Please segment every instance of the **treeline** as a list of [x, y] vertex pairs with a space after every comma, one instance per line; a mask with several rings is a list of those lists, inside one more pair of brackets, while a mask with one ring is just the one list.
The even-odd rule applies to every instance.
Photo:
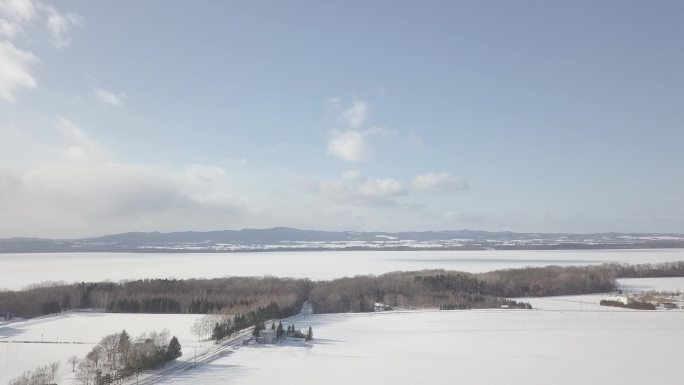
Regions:
[[[531, 304], [523, 301], [505, 300], [501, 299], [501, 306], [504, 307], [518, 309], [532, 309]], [[472, 309], [472, 306], [466, 303], [460, 303], [458, 304], [448, 304], [440, 305], [439, 310], [465, 310]]]
[[221, 320], [216, 322], [211, 334], [211, 338], [217, 341], [230, 336], [235, 333], [252, 326], [258, 327], [263, 325], [265, 321], [276, 319], [285, 318], [295, 315], [301, 308], [302, 302], [296, 302], [286, 307], [282, 307], [274, 302], [268, 305], [249, 312], [245, 314], [239, 314], [233, 317], [225, 317]]
[[155, 332], [140, 335], [137, 339], [132, 339], [124, 329], [121, 333], [116, 333], [106, 336], [82, 359], [69, 359], [73, 366], [78, 362], [76, 377], [82, 385], [105, 385], [120, 382], [135, 375], [150, 369], [157, 368], [182, 356], [182, 348], [178, 340], [175, 336], [169, 340], [168, 331], [164, 330], [160, 333]]
[[461, 309], [488, 308], [506, 306], [518, 308], [529, 308], [529, 304], [511, 301], [507, 298], [536, 296], [570, 295], [611, 291], [615, 287], [615, 273], [604, 266], [570, 267], [551, 266], [538, 268], [510, 269], [478, 274], [439, 270], [388, 273], [378, 276], [359, 276], [316, 283], [308, 297], [317, 313], [358, 312], [373, 311], [375, 302], [381, 302], [393, 307], [408, 308], [422, 308], [429, 307], [447, 309]]
[[646, 302], [633, 301], [626, 304], [620, 301], [610, 300], [601, 300], [600, 303], [601, 306], [608, 306], [626, 308], [638, 310], [656, 310], [656, 306], [650, 303]]
[[609, 269], [615, 271], [618, 278], [630, 278], [673, 277], [684, 277], [684, 261], [680, 261], [676, 262], [668, 262], [652, 264], [648, 263], [644, 264], [611, 264], [607, 265]]
[[282, 308], [288, 308], [301, 303], [307, 298], [311, 285], [310, 280], [267, 277], [232, 277], [234, 278], [177, 280], [169, 279], [152, 279], [120, 282], [82, 283], [69, 284], [61, 283], [46, 283], [32, 286], [20, 291], [0, 291], [0, 312], [6, 312], [26, 318], [72, 310], [91, 309], [110, 312], [141, 313], [246, 314], [275, 303]]
[[594, 266], [569, 266], [565, 267], [551, 266], [534, 268], [510, 269], [501, 270], [473, 275], [474, 278], [480, 280], [484, 285], [483, 293], [503, 297], [531, 297], [586, 294], [611, 291], [615, 288], [617, 273], [607, 265], [596, 265]]
[[392, 307], [407, 308], [485, 308], [500, 307], [505, 299], [483, 293], [481, 282], [474, 282], [472, 275], [464, 273], [440, 271], [425, 271], [423, 272], [408, 272], [390, 273], [377, 276], [359, 276], [323, 282], [318, 282], [311, 292], [309, 297], [316, 313], [363, 312], [373, 311], [377, 302], [381, 302]]
[[[651, 277], [684, 276], [684, 261], [672, 263], [627, 265], [621, 264], [609, 264], [590, 266], [548, 267], [501, 270], [477, 274], [440, 270], [390, 273], [378, 276], [361, 276], [316, 282], [305, 279], [237, 277], [232, 278], [179, 280], [159, 279], [128, 281], [117, 283], [51, 283], [31, 286], [21, 291], [0, 291], [0, 311], [27, 318], [69, 310], [92, 309], [110, 312], [151, 313], [231, 314], [249, 318], [251, 324], [263, 320], [255, 315], [274, 305], [279, 310], [269, 318], [279, 318], [294, 311], [307, 299], [312, 303], [316, 312], [372, 312], [377, 301], [393, 307], [412, 308], [426, 307], [463, 309], [507, 306], [522, 307], [526, 305], [507, 303], [507, 298], [586, 294], [610, 291], [615, 288], [615, 277]], [[226, 336], [235, 331], [237, 317], [230, 320], [219, 334]]]

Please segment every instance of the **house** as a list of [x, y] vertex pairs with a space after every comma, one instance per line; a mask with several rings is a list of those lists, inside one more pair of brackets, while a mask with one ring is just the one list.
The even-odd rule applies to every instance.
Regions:
[[387, 311], [392, 310], [392, 307], [382, 302], [375, 302], [374, 305], [374, 311], [379, 312], [383, 311]]
[[259, 344], [274, 344], [276, 339], [276, 331], [274, 330], [261, 330], [256, 338], [256, 342]]
[[132, 350], [143, 356], [149, 356], [155, 353], [157, 348], [153, 339], [147, 338], [143, 340], [138, 340], [133, 343]]
[[627, 295], [619, 294], [621, 295], [617, 295], [615, 300], [624, 304], [625, 305], [629, 304], [629, 297], [625, 296]]

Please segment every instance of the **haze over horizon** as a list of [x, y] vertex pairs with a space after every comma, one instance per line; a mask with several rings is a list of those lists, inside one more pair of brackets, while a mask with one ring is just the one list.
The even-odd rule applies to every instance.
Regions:
[[441, 2], [415, 3], [350, 1], [336, 4], [306, 2], [209, 2], [200, 4], [151, 0], [124, 8], [116, 2], [0, 0], [0, 237], [78, 238], [135, 231], [172, 231], [288, 227], [320, 230], [407, 231], [455, 229], [550, 233], [645, 232], [684, 233], [684, 53], [682, 46], [684, 3], [596, 2]]

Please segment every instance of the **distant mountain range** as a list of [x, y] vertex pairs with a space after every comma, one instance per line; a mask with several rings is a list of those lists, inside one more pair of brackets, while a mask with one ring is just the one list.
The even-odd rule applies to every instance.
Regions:
[[163, 233], [157, 232], [131, 232], [90, 238], [63, 240], [31, 238], [20, 238], [0, 239], [0, 253], [53, 252], [210, 252], [334, 250], [440, 250], [517, 249], [586, 249], [629, 248], [684, 248], [684, 234], [646, 233], [600, 233], [590, 234], [494, 232], [467, 230], [450, 231], [394, 232], [313, 231], [282, 227], [265, 229], [248, 229], [198, 232], [192, 231]]

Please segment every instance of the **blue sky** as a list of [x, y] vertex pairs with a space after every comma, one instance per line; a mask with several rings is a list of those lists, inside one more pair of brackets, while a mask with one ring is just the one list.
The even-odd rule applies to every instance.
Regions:
[[150, 1], [139, 2], [0, 0], [0, 212], [0, 236], [76, 237], [126, 231], [233, 229], [247, 227], [289, 226], [320, 229], [379, 230], [477, 229], [546, 232], [684, 232], [684, 49], [684, 3], [673, 1], [651, 3], [631, 1], [359, 2]]

